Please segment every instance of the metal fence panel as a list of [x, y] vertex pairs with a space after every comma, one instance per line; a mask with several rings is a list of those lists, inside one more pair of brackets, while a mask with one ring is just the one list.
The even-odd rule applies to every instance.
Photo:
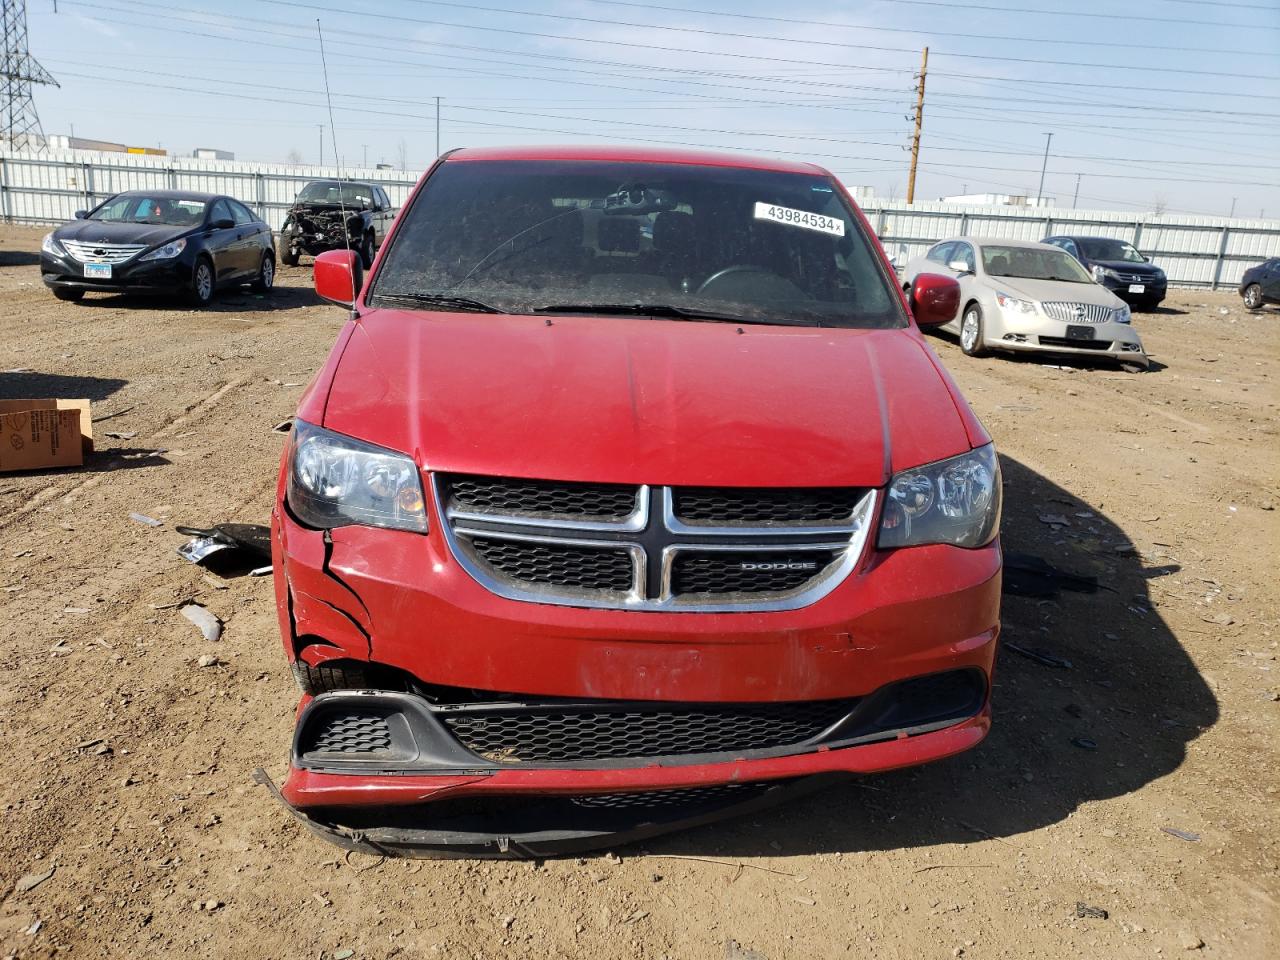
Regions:
[[[900, 261], [921, 255], [936, 240], [962, 235], [1038, 240], [1050, 234], [1079, 233], [1128, 240], [1158, 263], [1173, 285], [1207, 287], [1235, 286], [1246, 267], [1280, 253], [1280, 221], [1017, 207], [984, 207], [936, 203], [913, 204], [872, 200], [863, 209], [891, 256]], [[33, 154], [0, 150], [0, 214], [7, 223], [59, 223], [121, 191], [133, 189], [179, 189], [232, 195], [246, 203], [276, 230], [281, 226], [285, 212], [306, 181], [337, 177], [337, 168], [73, 151]], [[341, 171], [344, 177], [379, 183], [397, 207], [405, 203], [421, 172], [352, 168]]]

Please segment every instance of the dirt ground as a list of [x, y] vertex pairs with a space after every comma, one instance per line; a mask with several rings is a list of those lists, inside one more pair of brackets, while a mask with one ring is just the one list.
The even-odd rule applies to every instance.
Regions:
[[[87, 397], [93, 400], [99, 451], [84, 469], [0, 476], [0, 957], [402, 957], [783, 958], [1120, 958], [1184, 955], [1255, 959], [1280, 955], [1280, 684], [1278, 669], [1280, 502], [1280, 309], [1249, 315], [1233, 292], [1174, 291], [1163, 310], [1134, 319], [1157, 364], [1148, 374], [1002, 358], [966, 359], [948, 339], [931, 340], [996, 439], [1005, 461], [1005, 547], [1041, 555], [1066, 569], [1102, 575], [1107, 591], [1005, 601], [1006, 640], [1070, 661], [1053, 667], [1004, 649], [997, 674], [994, 733], [979, 748], [945, 763], [845, 783], [786, 807], [600, 856], [533, 863], [386, 861], [341, 852], [305, 831], [250, 779], [255, 766], [283, 775], [297, 692], [281, 654], [268, 578], [216, 582], [177, 556], [175, 524], [268, 520], [282, 436], [273, 432], [325, 356], [344, 317], [311, 294], [309, 266], [284, 270], [270, 299], [230, 294], [205, 311], [108, 298], [60, 304], [38, 282], [39, 230], [0, 230], [0, 371], [0, 397]], [[193, 596], [227, 622], [223, 639], [210, 644], [170, 605]], [[129, 519], [133, 511], [166, 521], [156, 529]], [[1108, 912], [1078, 917], [1077, 903]]]

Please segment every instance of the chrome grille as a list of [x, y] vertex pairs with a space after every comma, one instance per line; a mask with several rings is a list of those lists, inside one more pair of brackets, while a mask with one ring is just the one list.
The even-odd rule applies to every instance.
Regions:
[[641, 485], [594, 484], [437, 474], [432, 481], [449, 546], [464, 569], [489, 590], [510, 599], [574, 606], [643, 610], [697, 609], [703, 611], [796, 609], [821, 599], [852, 571], [864, 549], [876, 503], [876, 491], [857, 488], [802, 488], [652, 487]]
[[117, 264], [125, 262], [148, 248], [145, 244], [95, 243], [66, 240], [58, 240], [60, 244], [75, 260], [86, 263], [98, 263]]
[[1112, 318], [1112, 309], [1108, 307], [1084, 303], [1052, 301], [1042, 303], [1043, 310], [1050, 318], [1067, 323], [1088, 323], [1097, 324], [1109, 322]]

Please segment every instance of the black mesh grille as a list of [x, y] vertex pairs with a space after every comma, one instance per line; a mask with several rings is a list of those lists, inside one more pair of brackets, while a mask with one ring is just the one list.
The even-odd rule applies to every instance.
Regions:
[[633, 793], [619, 793], [575, 796], [571, 801], [576, 806], [597, 809], [627, 810], [659, 809], [676, 806], [695, 806], [711, 803], [735, 803], [749, 799], [755, 794], [767, 789], [767, 784], [726, 784], [710, 787], [674, 789]]
[[623, 520], [635, 511], [637, 502], [637, 488], [629, 485], [580, 483], [513, 478], [454, 475], [447, 480], [450, 506], [469, 512], [508, 514], [517, 516], [558, 517], [580, 520]]
[[834, 551], [762, 551], [740, 552], [710, 551], [704, 552], [682, 551], [676, 555], [672, 570], [672, 591], [675, 595], [780, 592], [801, 587], [820, 573], [836, 556]]
[[554, 586], [627, 592], [633, 587], [633, 568], [631, 556], [626, 550], [589, 548], [565, 545], [474, 537], [471, 541], [477, 556], [492, 569], [511, 579]]
[[1105, 351], [1110, 349], [1113, 341], [1090, 339], [1073, 339], [1044, 336], [1039, 336], [1038, 341], [1041, 346], [1076, 348], [1088, 350]]
[[391, 733], [386, 718], [380, 714], [358, 713], [334, 713], [323, 718], [315, 725], [311, 743], [303, 752], [358, 754], [369, 754], [391, 749]]
[[852, 710], [852, 701], [820, 701], [814, 702], [717, 707], [606, 711], [587, 708], [548, 712], [498, 712], [445, 714], [443, 718], [455, 736], [470, 750], [494, 762], [564, 762], [742, 751], [793, 745], [813, 738]]
[[864, 491], [854, 488], [757, 488], [690, 487], [673, 489], [675, 512], [679, 519], [689, 524], [716, 525], [755, 525], [778, 524], [811, 525], [848, 522]]

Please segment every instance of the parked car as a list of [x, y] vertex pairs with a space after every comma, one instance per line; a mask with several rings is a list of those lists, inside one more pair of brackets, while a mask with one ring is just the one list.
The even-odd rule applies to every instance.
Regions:
[[319, 180], [308, 182], [298, 194], [283, 223], [280, 238], [281, 261], [293, 267], [303, 252], [314, 255], [330, 250], [350, 248], [358, 252], [365, 270], [371, 266], [376, 251], [382, 244], [395, 215], [395, 210], [383, 188], [375, 184], [342, 180]]
[[938, 242], [922, 257], [909, 261], [901, 277], [907, 290], [923, 274], [946, 272], [959, 279], [962, 305], [954, 317], [938, 328], [958, 335], [964, 354], [979, 357], [991, 350], [1083, 355], [1146, 367], [1149, 363], [1137, 332], [1131, 327], [1129, 306], [1111, 292], [1097, 284], [1076, 260], [1054, 245], [1022, 241], [958, 237]]
[[1096, 281], [1137, 309], [1152, 310], [1165, 299], [1167, 292], [1167, 277], [1164, 271], [1152, 263], [1129, 242], [1113, 238], [1081, 236], [1053, 236], [1042, 241], [1059, 247], [1077, 259], [1091, 274]]
[[232, 197], [184, 191], [128, 191], [111, 197], [89, 211], [76, 211], [76, 218], [46, 235], [42, 241], [41, 270], [43, 281], [59, 300], [78, 301], [88, 292], [186, 294], [198, 307], [208, 304], [218, 288], [249, 283], [262, 292], [270, 291], [274, 283], [275, 253], [270, 227], [246, 206]]
[[314, 266], [317, 293], [354, 311], [327, 362], [303, 396], [282, 463], [273, 521], [277, 601], [285, 652], [303, 689], [283, 799], [318, 829], [362, 849], [446, 848], [482, 855], [532, 856], [566, 852], [762, 802], [819, 774], [866, 773], [938, 759], [976, 745], [988, 731], [990, 679], [999, 630], [1001, 480], [991, 440], [917, 329], [955, 315], [959, 285], [950, 277], [916, 277], [913, 317], [873, 233], [838, 179], [810, 164], [661, 149], [561, 148], [462, 149], [425, 173], [366, 282], [354, 252], [323, 252]]
[[1265, 304], [1280, 304], [1280, 257], [1276, 257], [1250, 268], [1244, 272], [1238, 289], [1246, 307], [1252, 310], [1261, 308]]

